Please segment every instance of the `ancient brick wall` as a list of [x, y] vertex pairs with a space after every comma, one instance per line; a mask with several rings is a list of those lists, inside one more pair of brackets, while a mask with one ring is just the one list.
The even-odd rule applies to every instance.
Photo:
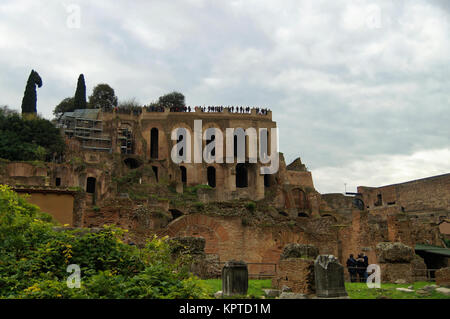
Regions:
[[442, 286], [450, 287], [450, 267], [445, 267], [447, 268], [443, 268], [435, 272], [435, 276], [436, 282], [437, 285]]
[[421, 213], [426, 211], [447, 213], [450, 212], [450, 174], [436, 176], [403, 183], [385, 186], [375, 188], [359, 186], [357, 192], [362, 194], [362, 198], [366, 205], [371, 209], [395, 205], [402, 209], [403, 206], [403, 211], [410, 213]]
[[306, 259], [298, 258], [289, 258], [287, 259], [280, 260], [278, 267], [276, 276], [272, 280], [272, 287], [281, 290], [284, 285], [292, 289], [292, 292], [306, 294], [310, 294], [314, 293], [314, 261]]

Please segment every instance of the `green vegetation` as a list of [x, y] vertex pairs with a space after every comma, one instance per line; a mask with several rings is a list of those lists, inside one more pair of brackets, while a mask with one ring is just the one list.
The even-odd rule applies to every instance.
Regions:
[[[411, 284], [382, 284], [380, 289], [369, 289], [365, 283], [349, 283], [345, 283], [347, 293], [351, 299], [375, 299], [383, 296], [388, 298], [397, 299], [450, 299], [450, 297], [434, 291], [434, 290], [427, 294], [421, 295], [416, 292], [427, 285], [433, 284], [429, 282], [417, 282], [413, 284], [414, 293], [412, 293], [397, 291], [396, 288], [407, 288]], [[271, 289], [271, 281], [269, 278], [264, 280], [249, 280], [249, 287], [247, 296], [241, 296], [244, 298], [259, 298], [264, 295], [262, 288], [263, 289]], [[222, 290], [222, 286], [221, 279], [210, 279], [206, 280], [201, 280], [201, 284], [207, 291], [207, 292], [211, 297], [216, 292]]]
[[84, 75], [80, 74], [78, 79], [77, 84], [76, 92], [74, 97], [68, 97], [64, 99], [57, 105], [53, 111], [53, 114], [59, 119], [63, 113], [67, 112], [71, 112], [77, 109], [84, 109], [88, 108], [86, 100], [86, 89]]
[[75, 110], [74, 102], [74, 98], [72, 97], [68, 97], [64, 99], [54, 108], [53, 113], [58, 119], [62, 116], [63, 113], [67, 112], [71, 112]]
[[36, 84], [40, 88], [42, 85], [42, 79], [36, 71], [32, 70], [27, 81], [26, 87], [24, 93], [21, 109], [22, 109], [22, 114], [30, 113], [35, 115], [37, 112], [37, 106], [36, 108], [37, 101]]
[[74, 98], [74, 109], [85, 109], [87, 108], [86, 95], [86, 88], [84, 76], [83, 74], [80, 74], [77, 82], [77, 86]]
[[[352, 299], [374, 299], [384, 297], [395, 299], [450, 299], [450, 297], [435, 291], [434, 290], [426, 294], [422, 295], [416, 292], [419, 290], [425, 286], [433, 284], [429, 282], [415, 282], [414, 284], [381, 284], [381, 289], [369, 289], [365, 283], [346, 283], [346, 288], [347, 292]], [[406, 288], [410, 286], [412, 285], [415, 292], [405, 292], [397, 291], [396, 288]]]
[[[259, 298], [264, 295], [262, 288], [263, 289], [271, 289], [271, 279], [258, 280], [250, 279], [248, 289], [247, 296], [241, 296], [244, 298]], [[204, 280], [201, 280], [201, 286], [205, 288], [208, 294], [212, 297], [218, 291], [222, 291], [222, 283], [221, 279], [208, 279]]]
[[254, 202], [248, 202], [246, 205], [246, 207], [250, 212], [254, 212], [256, 209], [256, 203]]
[[185, 98], [183, 94], [175, 91], [164, 95], [160, 97], [157, 103], [153, 103], [149, 106], [154, 106], [169, 107], [167, 108], [174, 107], [184, 107], [185, 105]]
[[[114, 227], [106, 227], [100, 232], [86, 232], [74, 230], [56, 231], [49, 215], [39, 211], [38, 207], [30, 204], [24, 199], [4, 185], [0, 185], [0, 298], [204, 298], [208, 297], [198, 280], [190, 275], [186, 265], [179, 260], [174, 260], [171, 254], [171, 248], [165, 239], [152, 238], [143, 249], [125, 244], [121, 241], [125, 231]], [[66, 281], [70, 274], [66, 271], [69, 264], [79, 265], [81, 269], [81, 288], [67, 288]]]
[[62, 154], [65, 148], [65, 144], [58, 129], [49, 121], [38, 117], [24, 118], [17, 113], [0, 109], [0, 153], [2, 158], [14, 161], [31, 161], [35, 160], [42, 161], [49, 161], [53, 159], [53, 156], [58, 156]]
[[94, 108], [111, 109], [117, 106], [118, 103], [118, 99], [115, 93], [114, 89], [107, 84], [97, 84], [94, 88], [91, 96], [89, 96], [89, 108]]
[[443, 239], [444, 241], [445, 246], [448, 248], [450, 248], [450, 239]]

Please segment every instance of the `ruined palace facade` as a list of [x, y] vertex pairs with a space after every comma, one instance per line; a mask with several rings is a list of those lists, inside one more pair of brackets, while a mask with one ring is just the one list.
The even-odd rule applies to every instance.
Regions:
[[[209, 128], [225, 129], [276, 128], [271, 112], [258, 112], [254, 108], [245, 113], [230, 112], [227, 108], [208, 113], [199, 108], [186, 112], [177, 112], [167, 108], [149, 109], [145, 107], [128, 111], [118, 109], [104, 111], [99, 109], [79, 110], [64, 114], [57, 124], [66, 140], [67, 149], [61, 162], [45, 163], [0, 161], [0, 183], [11, 185], [17, 192], [30, 194], [30, 201], [40, 205], [43, 211], [49, 212], [61, 223], [76, 227], [101, 227], [106, 224], [114, 224], [129, 230], [129, 241], [140, 244], [154, 234], [173, 237], [192, 236], [205, 238], [205, 253], [222, 262], [236, 258], [253, 263], [278, 263], [282, 248], [289, 243], [302, 243], [316, 246], [321, 254], [334, 254], [343, 264], [350, 253], [365, 252], [371, 263], [376, 261], [375, 249], [378, 242], [399, 241], [413, 247], [417, 244], [444, 246], [437, 221], [426, 217], [422, 219], [412, 218], [422, 212], [449, 213], [448, 177], [419, 181], [413, 186], [388, 186], [384, 188], [358, 188], [358, 194], [351, 196], [340, 194], [320, 194], [315, 190], [311, 173], [299, 158], [287, 165], [279, 152], [279, 169], [275, 174], [261, 175], [260, 168], [269, 164], [249, 161], [249, 140], [246, 136], [244, 146], [246, 159], [244, 163], [173, 163], [170, 152], [181, 138], [171, 139], [172, 130], [182, 128], [194, 135], [195, 120], [202, 122], [202, 132]], [[374, 205], [379, 191], [382, 197], [382, 206]], [[202, 149], [213, 139], [203, 138]], [[250, 271], [263, 273], [271, 270], [263, 268]], [[226, 155], [226, 144], [224, 140], [222, 153]], [[269, 147], [270, 153], [277, 151]]]

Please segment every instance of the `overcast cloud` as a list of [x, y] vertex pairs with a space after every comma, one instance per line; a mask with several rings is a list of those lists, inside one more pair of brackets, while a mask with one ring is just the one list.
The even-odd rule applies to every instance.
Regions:
[[[0, 8], [0, 103], [19, 110], [26, 81], [31, 69], [38, 71], [45, 83], [38, 91], [38, 112], [50, 119], [52, 110], [63, 98], [74, 95], [78, 74], [84, 73], [89, 94], [97, 83], [106, 82], [114, 88], [120, 101], [135, 97], [141, 104], [146, 104], [173, 90], [183, 92], [189, 105], [243, 105], [269, 107], [280, 130], [280, 150], [289, 162], [299, 156], [312, 172], [316, 188], [321, 192], [343, 192], [345, 182], [349, 191], [355, 191], [357, 185], [378, 186], [450, 172], [450, 28], [449, 23], [450, 1], [357, 1], [288, 1], [237, 0], [230, 1], [187, 0], [183, 1], [49, 1], [1, 0]], [[80, 26], [76, 29], [76, 11], [80, 8]]]

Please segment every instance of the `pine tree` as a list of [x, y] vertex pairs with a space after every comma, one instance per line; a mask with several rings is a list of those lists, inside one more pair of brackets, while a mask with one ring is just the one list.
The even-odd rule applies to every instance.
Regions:
[[24, 96], [22, 102], [22, 114], [27, 113], [37, 113], [37, 109], [36, 106], [37, 100], [36, 85], [40, 88], [42, 85], [42, 80], [38, 73], [36, 71], [32, 70], [28, 79], [26, 87], [24, 92]]
[[74, 98], [74, 109], [85, 109], [87, 108], [86, 95], [86, 88], [84, 76], [83, 74], [80, 74], [78, 79], [77, 86]]

